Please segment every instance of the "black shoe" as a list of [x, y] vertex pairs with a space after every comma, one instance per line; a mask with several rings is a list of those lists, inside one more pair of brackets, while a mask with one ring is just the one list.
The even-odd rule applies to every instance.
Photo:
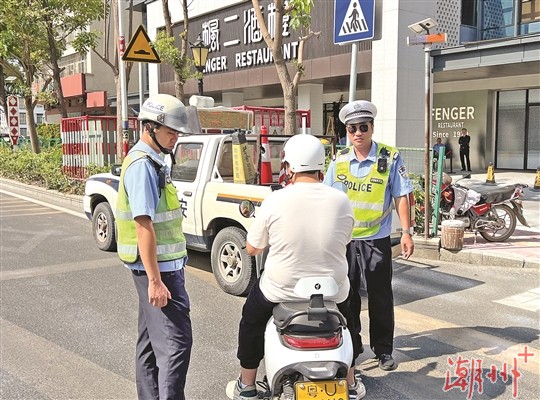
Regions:
[[397, 368], [398, 364], [393, 358], [390, 354], [383, 354], [376, 356], [379, 360], [379, 368], [385, 371], [389, 371], [394, 370]]
[[471, 169], [468, 169], [468, 172], [471, 172]]
[[464, 167], [463, 169], [462, 167], [461, 171], [465, 171]]

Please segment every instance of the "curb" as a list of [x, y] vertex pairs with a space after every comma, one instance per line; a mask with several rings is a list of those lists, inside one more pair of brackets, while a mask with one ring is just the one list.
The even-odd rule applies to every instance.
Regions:
[[485, 250], [472, 250], [468, 249], [462, 250], [446, 250], [440, 246], [440, 238], [433, 238], [427, 239], [414, 236], [415, 250], [411, 260], [436, 260], [448, 262], [456, 262], [466, 264], [488, 266], [510, 267], [519, 268], [533, 268], [540, 269], [540, 262], [529, 258], [521, 257], [513, 252], [512, 257], [504, 257], [499, 254], [495, 254]]
[[77, 195], [65, 194], [38, 186], [34, 186], [26, 184], [13, 180], [4, 178], [0, 178], [0, 189], [6, 190], [10, 190], [19, 194], [38, 200], [49, 201], [58, 204], [62, 204], [69, 206], [82, 212], [83, 208], [83, 196]]

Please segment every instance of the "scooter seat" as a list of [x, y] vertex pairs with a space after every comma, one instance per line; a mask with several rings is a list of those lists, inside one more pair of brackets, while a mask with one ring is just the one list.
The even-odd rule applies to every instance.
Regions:
[[335, 332], [340, 326], [340, 320], [333, 312], [339, 312], [338, 308], [335, 302], [325, 301], [324, 304], [326, 312], [317, 312], [317, 318], [309, 317], [308, 312], [309, 302], [299, 302], [281, 303], [275, 306], [273, 310], [273, 319], [277, 329], [283, 332], [298, 334], [307, 334], [316, 333], [318, 334]]
[[508, 186], [495, 188], [494, 190], [484, 190], [481, 194], [481, 201], [487, 203], [499, 203], [511, 198], [515, 190], [516, 185], [512, 185]]

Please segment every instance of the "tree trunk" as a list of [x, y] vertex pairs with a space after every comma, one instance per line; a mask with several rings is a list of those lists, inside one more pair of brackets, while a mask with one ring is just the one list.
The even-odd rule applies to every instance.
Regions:
[[7, 96], [5, 82], [4, 70], [2, 65], [0, 65], [0, 106], [4, 111], [6, 117], [6, 121], [8, 121], [7, 106]]
[[36, 154], [40, 153], [40, 147], [36, 127], [34, 115], [34, 108], [32, 98], [32, 96], [24, 96], [24, 100], [26, 111], [27, 122], [28, 130], [31, 142], [32, 151]]
[[58, 63], [58, 56], [57, 52], [55, 39], [54, 34], [52, 29], [52, 25], [49, 21], [47, 24], [47, 33], [49, 45], [50, 57], [54, 86], [58, 103], [58, 107], [60, 114], [62, 118], [68, 118], [67, 110], [65, 104], [65, 99], [62, 90], [60, 73], [60, 69]]
[[[182, 101], [185, 105], [185, 95], [183, 87], [184, 81], [179, 72], [177, 68], [183, 66], [173, 65], [174, 73], [174, 81], [175, 97]], [[173, 38], [174, 36], [171, 16], [168, 3], [168, 0], [162, 0], [162, 8], [165, 25], [166, 34], [168, 38]], [[184, 31], [187, 31], [186, 25], [187, 7], [186, 0], [182, 0], [182, 7], [184, 11]], [[182, 49], [184, 48], [184, 44], [182, 42]]]

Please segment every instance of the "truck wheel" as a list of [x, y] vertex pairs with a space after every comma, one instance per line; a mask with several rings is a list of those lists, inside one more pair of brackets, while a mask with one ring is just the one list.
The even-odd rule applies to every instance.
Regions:
[[246, 242], [246, 232], [239, 228], [235, 227], [228, 227], [223, 229], [217, 234], [212, 246], [211, 257], [211, 262], [213, 273], [218, 284], [225, 292], [234, 295], [241, 296], [247, 294], [256, 279], [256, 273], [254, 257], [248, 255], [245, 248]]
[[92, 216], [92, 223], [93, 235], [99, 249], [103, 251], [116, 251], [117, 248], [115, 226], [114, 221], [114, 216], [109, 204], [106, 202], [102, 202], [97, 205]]

